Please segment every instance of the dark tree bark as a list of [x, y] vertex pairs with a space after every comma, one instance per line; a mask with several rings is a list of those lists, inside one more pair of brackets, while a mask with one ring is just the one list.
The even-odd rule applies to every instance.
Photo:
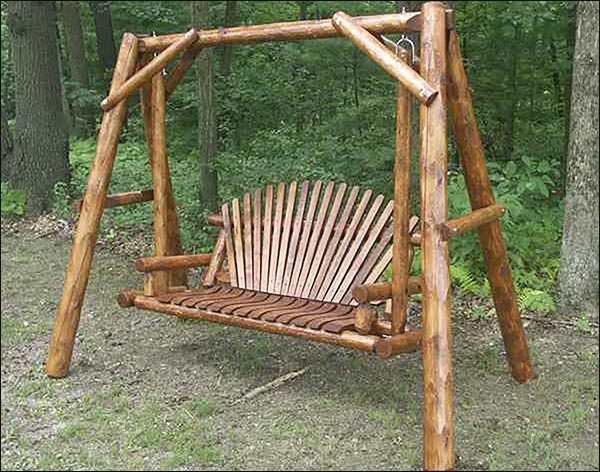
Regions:
[[116, 53], [111, 13], [110, 2], [106, 1], [91, 1], [90, 4], [93, 12], [96, 35], [96, 41], [99, 63], [101, 70], [105, 77], [109, 77], [116, 61]]
[[599, 45], [599, 3], [591, 1], [579, 1], [577, 7], [577, 28], [573, 68], [570, 134], [567, 170], [567, 188], [561, 262], [558, 281], [559, 295], [559, 308], [563, 313], [578, 316], [584, 313], [598, 316], [599, 288], [599, 145], [598, 139], [599, 127], [598, 49]]
[[[211, 48], [206, 48], [198, 55], [197, 62], [198, 123], [198, 131], [200, 158], [200, 200], [205, 207], [211, 211], [217, 211], [217, 175], [212, 167], [217, 151], [217, 141], [213, 57]], [[192, 1], [192, 18], [193, 26], [198, 29], [207, 29], [209, 25], [209, 1]]]
[[4, 108], [3, 102], [0, 110], [1, 128], [1, 132], [0, 136], [1, 140], [0, 169], [0, 178], [2, 182], [9, 182], [11, 179], [11, 171], [10, 164], [12, 163], [13, 153], [13, 139], [12, 134], [9, 128]]
[[[225, 19], [225, 26], [233, 26], [237, 25], [238, 19], [238, 2], [234, 0], [229, 0], [226, 2]], [[226, 79], [230, 76], [232, 62], [233, 58], [233, 50], [232, 46], [224, 46], [221, 61], [221, 70], [223, 75]]]
[[85, 88], [89, 87], [89, 77], [88, 66], [85, 51], [85, 47], [82, 24], [81, 25], [80, 7], [78, 1], [62, 1], [62, 18], [64, 30], [66, 47], [69, 60], [70, 74], [73, 81], [77, 82], [80, 86]]
[[16, 129], [15, 129], [13, 158], [10, 162], [11, 184], [15, 187], [24, 190], [28, 196], [29, 210], [34, 213], [40, 213], [51, 209], [54, 185], [58, 182], [66, 182], [69, 178], [68, 145], [61, 99], [61, 90], [56, 28], [56, 14], [54, 2], [32, 1], [15, 1], [8, 4], [9, 23], [11, 28], [15, 75]]

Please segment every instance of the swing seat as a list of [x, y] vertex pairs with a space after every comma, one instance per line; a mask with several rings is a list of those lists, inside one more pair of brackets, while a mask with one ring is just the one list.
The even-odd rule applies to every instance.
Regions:
[[[386, 201], [382, 194], [374, 198], [371, 189], [361, 193], [359, 187], [348, 188], [345, 183], [304, 182], [279, 183], [276, 189], [271, 185], [223, 205], [221, 215], [211, 217], [208, 221], [223, 228], [212, 255], [176, 256], [138, 260], [137, 269], [151, 275], [158, 269], [184, 267], [174, 261], [187, 259], [185, 267], [209, 265], [202, 288], [193, 291], [184, 287], [165, 293], [154, 293], [150, 282], [144, 294], [120, 295], [120, 305], [137, 307], [181, 317], [199, 319], [277, 334], [289, 335], [368, 351], [391, 352], [382, 344], [378, 350], [377, 344], [390, 338], [391, 326], [385, 319], [377, 319], [368, 330], [357, 329], [356, 320], [361, 308], [353, 296], [353, 290], [363, 285], [372, 286], [382, 276], [392, 260], [393, 201]], [[403, 346], [399, 353], [415, 350], [420, 340], [420, 331], [410, 331], [394, 336], [394, 342]], [[412, 218], [410, 228], [415, 229], [418, 218]], [[158, 260], [160, 264], [152, 264], [151, 259]]]

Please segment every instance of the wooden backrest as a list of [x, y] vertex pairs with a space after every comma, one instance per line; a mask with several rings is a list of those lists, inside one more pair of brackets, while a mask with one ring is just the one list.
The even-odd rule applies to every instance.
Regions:
[[300, 184], [293, 182], [288, 185], [281, 183], [275, 187], [271, 185], [244, 195], [242, 201], [236, 199], [222, 207], [228, 267], [232, 286], [276, 294], [295, 296], [313, 300], [352, 304], [352, 288], [363, 283], [373, 283], [381, 276], [391, 262], [393, 229], [392, 221], [393, 201], [386, 201], [383, 195], [374, 196], [371, 190], [360, 191], [359, 187], [348, 188], [345, 182], [341, 184], [305, 181]]

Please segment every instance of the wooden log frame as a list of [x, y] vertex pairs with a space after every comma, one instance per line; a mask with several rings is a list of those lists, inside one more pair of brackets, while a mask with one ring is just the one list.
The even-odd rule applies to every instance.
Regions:
[[422, 226], [421, 249], [422, 264], [423, 332], [422, 347], [424, 371], [423, 444], [424, 464], [425, 470], [451, 470], [454, 466], [453, 421], [453, 389], [451, 352], [452, 340], [450, 322], [451, 295], [448, 244], [442, 236], [440, 225], [446, 221], [448, 211], [447, 174], [448, 158], [446, 85], [446, 40], [444, 4], [432, 1], [422, 5], [421, 58], [421, 75], [440, 92], [429, 106], [421, 105], [420, 118], [421, 145], [420, 152], [421, 186], [421, 222]]
[[109, 96], [102, 101], [101, 108], [106, 112], [135, 92], [159, 72], [180, 53], [190, 47], [197, 39], [198, 35], [195, 29], [191, 29], [146, 65], [138, 71], [124, 83], [117, 88], [110, 91]]
[[[194, 50], [206, 47], [239, 45], [266, 42], [307, 40], [331, 38], [341, 35], [332, 24], [330, 19], [276, 23], [261, 25], [230, 27], [224, 27], [212, 30], [206, 30], [202, 31], [193, 46]], [[354, 19], [358, 25], [366, 29], [372, 34], [389, 34], [420, 31], [422, 27], [422, 20], [420, 11], [403, 13], [387, 14], [356, 17]], [[140, 39], [140, 50], [146, 52], [162, 51], [181, 39], [182, 34], [172, 34]], [[446, 12], [446, 28], [451, 29], [455, 27], [454, 11], [449, 8]]]
[[[476, 122], [470, 91], [462, 57], [457, 31], [452, 31], [449, 36], [448, 59], [448, 95], [453, 129], [464, 172], [466, 185], [473, 210], [489, 207], [496, 203], [487, 171], [483, 145]], [[483, 250], [487, 268], [487, 273], [509, 363], [512, 369], [512, 375], [518, 382], [527, 382], [535, 377], [528, 349], [527, 341], [519, 311], [518, 303], [499, 220], [496, 219], [478, 228], [479, 239]]]
[[[75, 235], [67, 272], [65, 277], [63, 295], [54, 324], [47, 364], [47, 374], [51, 377], [61, 378], [67, 375], [71, 361], [74, 342], [91, 267], [98, 231], [118, 146], [118, 142], [127, 111], [127, 104], [124, 100], [108, 112], [104, 113], [97, 141], [97, 149], [93, 165], [91, 169]], [[115, 67], [110, 91], [117, 90], [135, 70], [138, 53], [138, 40], [133, 34], [125, 33], [122, 42]]]
[[440, 228], [443, 238], [447, 241], [455, 237], [499, 219], [505, 212], [505, 206], [498, 204], [493, 204], [493, 205], [475, 210], [468, 214], [458, 218], [454, 219], [442, 224]]
[[152, 257], [138, 259], [135, 264], [135, 267], [138, 272], [145, 272], [164, 271], [205, 266], [209, 265], [212, 258], [212, 254], [197, 254], [193, 255], [180, 255], [174, 256]]
[[398, 57], [384, 46], [368, 30], [361, 26], [348, 15], [343, 12], [336, 12], [332, 18], [332, 22], [336, 29], [353, 42], [360, 50], [366, 54], [376, 63], [392, 76], [417, 98], [426, 105], [430, 104], [437, 94], [437, 91], [425, 80], [407, 64], [406, 57], [404, 60]]

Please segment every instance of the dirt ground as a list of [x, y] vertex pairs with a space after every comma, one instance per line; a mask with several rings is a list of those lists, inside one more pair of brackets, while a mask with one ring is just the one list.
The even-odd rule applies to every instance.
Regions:
[[[1, 442], [2, 470], [30, 469], [245, 470], [419, 470], [421, 466], [421, 356], [417, 353], [382, 361], [373, 356], [324, 345], [199, 322], [184, 321], [134, 309], [120, 309], [115, 300], [118, 291], [141, 286], [141, 278], [131, 269], [134, 258], [102, 247], [98, 250], [83, 312], [70, 376], [62, 380], [49, 380], [43, 371], [51, 325], [59, 302], [70, 245], [67, 239], [18, 233], [1, 235], [1, 319], [2, 387]], [[527, 329], [538, 378], [527, 385], [519, 385], [510, 377], [496, 320], [469, 318], [469, 301], [456, 300], [454, 313], [455, 431], [459, 470], [598, 470], [598, 334], [531, 321]], [[277, 388], [246, 401], [236, 402], [246, 393], [281, 376], [307, 367], [305, 373]]]

